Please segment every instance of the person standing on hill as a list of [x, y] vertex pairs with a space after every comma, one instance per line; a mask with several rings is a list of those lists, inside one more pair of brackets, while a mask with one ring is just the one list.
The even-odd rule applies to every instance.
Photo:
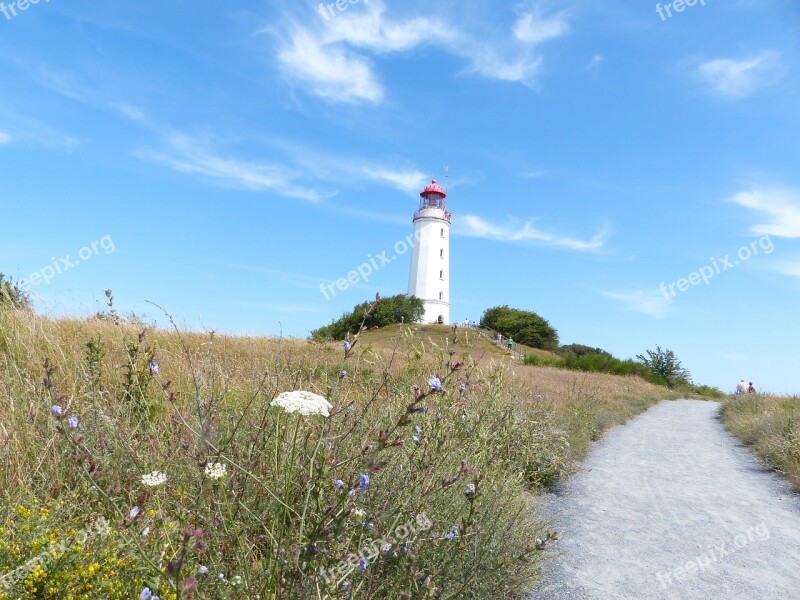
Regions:
[[751, 394], [756, 393], [756, 390], [754, 386], [753, 382], [749, 382], [748, 393]]
[[746, 394], [748, 390], [748, 386], [744, 379], [741, 379], [738, 385], [737, 384], [736, 393], [737, 395]]
[[513, 339], [509, 338], [508, 343], [508, 349], [512, 351], [513, 351], [513, 348], [514, 344]]

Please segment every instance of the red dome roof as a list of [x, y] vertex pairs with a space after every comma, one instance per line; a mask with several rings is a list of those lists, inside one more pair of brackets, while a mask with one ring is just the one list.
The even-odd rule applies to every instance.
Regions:
[[423, 198], [430, 194], [438, 195], [442, 198], [446, 198], [446, 193], [442, 188], [437, 182], [434, 178], [431, 183], [427, 186], [423, 190], [420, 195]]

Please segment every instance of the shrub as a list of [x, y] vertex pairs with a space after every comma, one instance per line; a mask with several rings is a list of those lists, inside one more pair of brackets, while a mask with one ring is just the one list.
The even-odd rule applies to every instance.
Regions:
[[[369, 329], [405, 322], [412, 323], [420, 321], [424, 314], [424, 305], [422, 300], [413, 296], [400, 294], [390, 297], [381, 299], [376, 303], [365, 302], [355, 306], [352, 312], [344, 315], [339, 319], [326, 326], [322, 327], [311, 332], [311, 338], [317, 340], [344, 340], [350, 335], [357, 334], [363, 326]], [[376, 305], [370, 309], [372, 303]], [[369, 309], [369, 314], [364, 318]]]
[[28, 294], [9, 278], [6, 278], [3, 273], [0, 273], [0, 310], [4, 307], [22, 309], [30, 309], [30, 299]]
[[555, 350], [558, 346], [558, 336], [556, 330], [544, 319], [533, 312], [510, 308], [505, 305], [487, 309], [481, 319], [481, 326], [496, 331], [518, 343], [546, 350]]
[[637, 355], [637, 359], [645, 366], [646, 366], [654, 377], [664, 381], [670, 387], [674, 387], [680, 384], [691, 383], [691, 377], [689, 371], [683, 368], [673, 351], [669, 350], [662, 350], [658, 345], [655, 350], [647, 350], [647, 357], [641, 355]]

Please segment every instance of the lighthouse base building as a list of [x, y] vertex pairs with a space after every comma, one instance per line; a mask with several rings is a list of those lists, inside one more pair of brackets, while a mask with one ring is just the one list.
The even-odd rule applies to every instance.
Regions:
[[434, 179], [420, 194], [420, 205], [413, 218], [415, 244], [413, 249], [409, 281], [408, 294], [423, 300], [425, 313], [422, 322], [450, 324], [449, 247], [451, 216], [446, 207], [446, 193]]

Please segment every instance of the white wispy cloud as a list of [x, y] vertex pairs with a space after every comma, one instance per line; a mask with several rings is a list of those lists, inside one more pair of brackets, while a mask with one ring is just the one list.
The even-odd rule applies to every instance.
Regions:
[[301, 173], [295, 171], [285, 165], [248, 161], [223, 156], [208, 147], [207, 142], [181, 134], [171, 134], [166, 137], [166, 148], [160, 151], [140, 152], [141, 157], [163, 163], [180, 172], [200, 175], [207, 178], [219, 180], [228, 185], [256, 191], [273, 191], [283, 196], [306, 200], [316, 201], [334, 195], [295, 183], [302, 177]]
[[538, 9], [531, 12], [525, 13], [520, 16], [512, 28], [515, 37], [520, 41], [527, 44], [534, 45], [569, 34], [570, 28], [566, 13], [562, 12], [550, 17], [543, 17]]
[[412, 171], [394, 170], [384, 167], [363, 167], [363, 173], [372, 180], [387, 183], [392, 187], [408, 193], [419, 193], [426, 184], [428, 178], [425, 174], [418, 171]]
[[[539, 44], [569, 34], [570, 26], [565, 12], [546, 17], [536, 10], [520, 14], [507, 36], [498, 36], [493, 32], [467, 32], [460, 28], [455, 16], [448, 20], [435, 16], [412, 16], [408, 18], [390, 18], [386, 6], [381, 0], [374, 0], [359, 7], [359, 11], [350, 11], [327, 20], [301, 24], [293, 22], [285, 29], [286, 33], [279, 34], [278, 63], [287, 81], [306, 86], [311, 93], [329, 101], [356, 104], [378, 104], [384, 99], [385, 93], [369, 55], [384, 55], [392, 53], [406, 53], [424, 46], [433, 46], [468, 61], [464, 72], [504, 81], [532, 85], [541, 69], [543, 58], [536, 48]], [[275, 26], [261, 31], [275, 34]]]
[[776, 271], [784, 275], [795, 277], [800, 277], [800, 260], [794, 260], [792, 261], [784, 261], [777, 263], [775, 267]]
[[751, 95], [770, 82], [779, 64], [780, 54], [770, 51], [766, 51], [756, 56], [738, 60], [726, 58], [711, 60], [700, 64], [697, 72], [717, 93], [731, 97], [742, 97]]
[[583, 252], [597, 252], [603, 249], [610, 235], [610, 227], [604, 227], [590, 239], [581, 239], [545, 231], [536, 227], [532, 219], [521, 224], [514, 222], [507, 224], [493, 224], [480, 217], [472, 215], [463, 215], [457, 219], [454, 233], [458, 235], [490, 239], [510, 242], [533, 241], [556, 247], [560, 247]]
[[288, 78], [308, 85], [314, 94], [331, 101], [350, 103], [378, 103], [383, 97], [383, 90], [374, 73], [369, 60], [339, 45], [326, 44], [308, 30], [298, 27], [291, 35], [291, 40], [278, 54], [279, 63]]
[[750, 232], [757, 235], [767, 235], [786, 238], [800, 238], [800, 190], [786, 189], [763, 189], [755, 188], [749, 191], [745, 191], [735, 194], [729, 201], [758, 213], [766, 222], [750, 226]]
[[602, 295], [611, 299], [618, 301], [631, 310], [659, 319], [665, 318], [670, 313], [670, 307], [669, 300], [662, 294], [658, 292], [650, 292], [639, 290], [634, 291], [602, 291]]
[[12, 139], [12, 137], [8, 134], [4, 132], [0, 131], [0, 144], [7, 144], [11, 143]]

